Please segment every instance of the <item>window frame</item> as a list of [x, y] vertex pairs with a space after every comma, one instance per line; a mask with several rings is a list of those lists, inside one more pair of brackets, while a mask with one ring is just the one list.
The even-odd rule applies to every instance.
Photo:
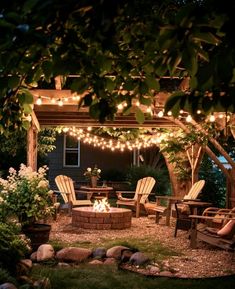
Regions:
[[[67, 148], [66, 145], [66, 141], [67, 137], [71, 137], [70, 135], [64, 134], [63, 149], [63, 167], [70, 168], [68, 167], [72, 168], [76, 168], [80, 167], [80, 142], [81, 141], [77, 140], [77, 148]], [[77, 165], [67, 165], [66, 162], [66, 154], [68, 151], [73, 152], [77, 152], [78, 156], [77, 161]]]

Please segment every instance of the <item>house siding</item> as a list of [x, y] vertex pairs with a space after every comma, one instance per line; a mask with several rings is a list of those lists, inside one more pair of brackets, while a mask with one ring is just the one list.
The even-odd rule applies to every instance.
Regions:
[[122, 171], [129, 167], [132, 163], [133, 156], [131, 151], [119, 152], [121, 151], [115, 151], [113, 152], [107, 149], [103, 150], [88, 144], [80, 143], [80, 167], [64, 167], [63, 164], [64, 137], [63, 135], [59, 135], [56, 140], [56, 149], [48, 154], [49, 164], [49, 179], [52, 189], [56, 189], [56, 186], [54, 180], [57, 175], [63, 174], [69, 176], [76, 182], [84, 182], [85, 180], [83, 175], [85, 170], [89, 167], [93, 167], [96, 165], [104, 172], [113, 169], [117, 170]]

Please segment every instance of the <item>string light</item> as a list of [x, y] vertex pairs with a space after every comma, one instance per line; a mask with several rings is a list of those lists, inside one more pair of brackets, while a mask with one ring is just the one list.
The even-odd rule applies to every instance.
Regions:
[[36, 102], [37, 105], [49, 104], [61, 106], [65, 103], [68, 103], [72, 101], [78, 101], [82, 98], [81, 97], [80, 95], [75, 95], [68, 97], [53, 97], [43, 96], [41, 95], [37, 97]]
[[157, 115], [158, 115], [159, 119], [160, 118], [164, 116], [164, 112], [163, 111], [159, 111]]
[[37, 106], [38, 105], [41, 105], [42, 103], [42, 98], [40, 97], [38, 97], [36, 101]]
[[63, 106], [63, 102], [60, 98], [58, 101], [58, 106]]
[[123, 104], [121, 102], [120, 104], [118, 104], [117, 108], [119, 109], [117, 110], [122, 110], [123, 108]]
[[171, 110], [170, 112], [169, 110], [167, 113], [168, 116], [171, 116], [172, 114]]
[[[84, 130], [80, 128], [73, 127], [69, 128], [67, 127], [62, 129], [63, 132], [67, 133], [72, 136], [86, 144], [92, 145], [103, 150], [108, 149], [114, 152], [118, 150], [122, 152], [126, 150], [132, 151], [135, 149], [150, 148], [148, 147], [159, 145], [164, 138], [165, 140], [165, 134], [161, 134], [159, 133], [152, 135], [141, 135], [139, 139], [131, 141], [129, 140], [125, 141], [114, 139], [106, 139], [102, 137], [88, 133]], [[91, 126], [88, 130], [92, 130]]]
[[211, 122], [215, 122], [215, 117], [212, 113], [212, 115], [210, 115], [209, 120]]
[[186, 122], [191, 122], [192, 120], [192, 116], [190, 115], [189, 114], [186, 118]]

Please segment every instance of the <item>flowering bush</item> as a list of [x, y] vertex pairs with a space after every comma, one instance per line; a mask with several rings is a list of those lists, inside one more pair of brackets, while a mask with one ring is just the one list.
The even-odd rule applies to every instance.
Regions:
[[95, 165], [93, 169], [89, 167], [87, 169], [84, 174], [84, 177], [85, 175], [88, 180], [91, 176], [97, 176], [97, 179], [101, 178], [100, 177], [101, 169], [97, 169], [99, 168]]
[[29, 224], [49, 215], [53, 212], [54, 208], [52, 204], [52, 196], [53, 192], [49, 188], [49, 184], [46, 178], [46, 173], [48, 169], [46, 166], [40, 167], [37, 171], [33, 171], [31, 167], [28, 167], [21, 163], [18, 173], [14, 168], [9, 168], [9, 175], [6, 180], [1, 178], [0, 179], [0, 204], [8, 214], [14, 215], [18, 217], [18, 221], [24, 225]]

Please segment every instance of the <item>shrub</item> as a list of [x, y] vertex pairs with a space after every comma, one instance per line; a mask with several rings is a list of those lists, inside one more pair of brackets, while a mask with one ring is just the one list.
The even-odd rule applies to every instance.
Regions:
[[225, 177], [224, 175], [217, 167], [213, 166], [213, 164], [211, 160], [206, 156], [205, 156], [202, 163], [199, 174], [200, 178], [201, 179], [205, 179], [206, 181], [205, 186], [202, 193], [200, 197], [203, 201], [212, 202], [213, 206], [220, 207], [225, 207], [226, 195]]
[[48, 168], [45, 166], [39, 168], [38, 171], [33, 171], [31, 167], [27, 167], [22, 163], [18, 172], [14, 169], [10, 167], [8, 177], [5, 179], [0, 178], [0, 208], [3, 207], [7, 209], [11, 214], [18, 217], [18, 221], [20, 221], [23, 225], [32, 223], [53, 213], [54, 208], [52, 204], [52, 199], [51, 197], [53, 193], [49, 188], [49, 183], [46, 178], [46, 173]]
[[154, 169], [153, 167], [149, 166], [142, 165], [140, 166], [133, 166], [129, 168], [127, 172], [126, 179], [130, 184], [130, 190], [135, 190], [138, 180], [144, 177], [150, 176], [154, 178], [156, 181], [156, 183], [153, 189], [153, 192], [158, 195], [165, 195], [170, 194], [171, 188], [170, 189], [170, 184], [169, 175], [167, 169]]
[[5, 282], [14, 283], [12, 284], [17, 285], [17, 283], [15, 279], [16, 278], [14, 278], [10, 275], [8, 271], [2, 268], [0, 268], [0, 284], [7, 283]]
[[22, 235], [20, 235], [20, 228], [14, 224], [7, 224], [0, 222], [0, 267], [6, 269], [6, 270], [14, 275], [16, 274], [16, 266], [20, 259], [30, 252], [30, 250], [29, 241]]

